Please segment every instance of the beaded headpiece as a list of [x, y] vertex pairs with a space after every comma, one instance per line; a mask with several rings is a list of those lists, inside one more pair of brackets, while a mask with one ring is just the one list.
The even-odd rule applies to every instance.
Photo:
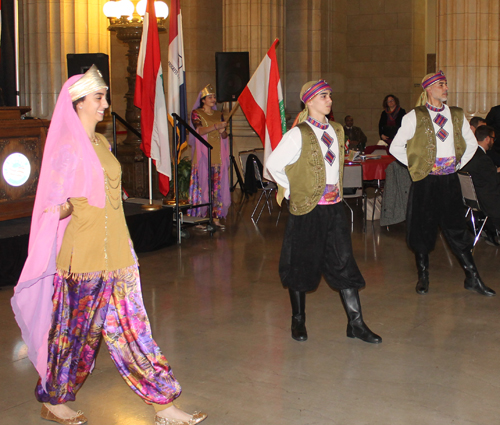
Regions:
[[107, 85], [102, 77], [102, 75], [94, 63], [88, 70], [78, 81], [69, 87], [69, 92], [71, 97], [71, 101], [73, 102], [83, 97], [100, 89], [104, 88], [108, 89]]
[[421, 84], [422, 88], [425, 89], [430, 86], [442, 80], [446, 81], [446, 77], [442, 70], [434, 74], [429, 74], [424, 77]]
[[305, 84], [302, 88], [300, 94], [300, 98], [302, 102], [307, 103], [311, 99], [322, 91], [327, 90], [332, 91], [331, 86], [324, 80], [317, 81], [311, 81]]
[[207, 97], [206, 96], [211, 94], [215, 94], [215, 90], [211, 84], [209, 84], [204, 88], [202, 89], [201, 94], [201, 98]]
[[308, 109], [307, 102], [322, 91], [327, 90], [332, 91], [331, 86], [324, 80], [320, 80], [318, 81], [310, 81], [304, 84], [300, 92], [300, 99], [305, 104], [304, 108], [298, 116], [297, 123], [305, 121], [309, 115], [309, 111]]
[[427, 74], [422, 80], [421, 84], [423, 91], [419, 97], [416, 103], [416, 107], [426, 105], [428, 102], [428, 98], [426, 89], [439, 81], [444, 80], [446, 83], [446, 77], [442, 70], [434, 74]]

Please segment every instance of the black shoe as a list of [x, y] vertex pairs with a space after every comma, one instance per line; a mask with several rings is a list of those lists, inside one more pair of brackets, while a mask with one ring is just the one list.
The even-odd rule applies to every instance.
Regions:
[[308, 337], [307, 335], [307, 331], [305, 325], [305, 313], [301, 315], [292, 316], [291, 333], [293, 339], [301, 342], [306, 341]]
[[468, 290], [473, 291], [481, 295], [488, 296], [488, 297], [495, 296], [496, 292], [492, 289], [486, 286], [479, 276], [474, 277], [466, 278], [464, 282], [464, 288]]
[[292, 309], [292, 317], [291, 332], [292, 338], [298, 341], [302, 342], [307, 340], [307, 333], [305, 325], [306, 316], [305, 313], [305, 292], [297, 291], [289, 289], [289, 292]]
[[422, 294], [427, 294], [429, 287], [429, 259], [428, 254], [424, 254], [416, 253], [415, 255], [417, 268], [418, 272], [418, 281], [415, 289], [417, 293]]
[[492, 289], [486, 286], [480, 277], [475, 264], [471, 251], [466, 251], [458, 256], [461, 265], [465, 272], [466, 276], [464, 283], [464, 288], [468, 290], [473, 291], [481, 295], [487, 296], [491, 297], [496, 295], [496, 292]]
[[427, 272], [426, 274], [422, 274], [422, 276], [419, 276], [415, 289], [418, 294], [422, 294], [423, 295], [428, 293], [429, 285], [429, 276]]
[[370, 330], [363, 320], [359, 297], [358, 290], [353, 288], [345, 289], [340, 291], [342, 301], [348, 318], [348, 322], [346, 335], [350, 338], [356, 338], [369, 343], [382, 343], [382, 338]]

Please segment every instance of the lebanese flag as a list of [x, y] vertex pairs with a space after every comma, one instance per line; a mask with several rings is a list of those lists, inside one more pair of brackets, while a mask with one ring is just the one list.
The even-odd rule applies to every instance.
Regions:
[[[168, 118], [172, 126], [174, 125], [171, 114], [175, 113], [187, 122], [187, 102], [185, 78], [185, 68], [182, 23], [182, 18], [180, 6], [180, 0], [171, 0], [170, 8], [169, 29], [169, 39], [168, 62], [167, 74], [168, 86], [167, 100], [169, 113]], [[185, 142], [186, 138], [186, 128], [180, 125], [180, 142], [178, 148], [179, 156]]]
[[147, 0], [147, 5], [143, 23], [143, 30], [138, 58], [134, 105], [141, 109], [141, 124], [142, 142], [140, 147], [146, 156], [154, 160], [159, 176], [159, 190], [165, 197], [169, 190], [169, 180], [171, 176], [171, 167], [166, 104], [163, 83], [163, 79], [158, 31], [153, 0]]
[[249, 123], [259, 136], [264, 146], [264, 177], [271, 180], [272, 178], [265, 167], [265, 163], [268, 157], [281, 140], [282, 136], [286, 131], [285, 113], [282, 90], [275, 47], [280, 40], [276, 39], [256, 70], [245, 88], [239, 97], [238, 101]]

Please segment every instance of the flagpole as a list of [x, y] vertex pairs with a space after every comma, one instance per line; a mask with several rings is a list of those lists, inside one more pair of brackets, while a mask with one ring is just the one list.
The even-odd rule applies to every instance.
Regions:
[[149, 203], [141, 206], [142, 209], [149, 211], [157, 210], [161, 209], [161, 205], [153, 204], [153, 197], [152, 176], [152, 159], [148, 157], [148, 172], [149, 182], [148, 180], [149, 186]]
[[[232, 108], [228, 116], [225, 120], [227, 121], [225, 122], [229, 122], [229, 121], [234, 113], [235, 113], [239, 106], [239, 102], [237, 100], [235, 104]], [[231, 105], [231, 102], [230, 103]]]

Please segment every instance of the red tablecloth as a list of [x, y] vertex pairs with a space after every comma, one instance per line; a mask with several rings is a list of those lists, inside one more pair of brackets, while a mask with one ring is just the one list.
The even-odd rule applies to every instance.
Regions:
[[344, 165], [348, 166], [350, 164], [361, 164], [363, 169], [363, 180], [385, 180], [386, 176], [385, 171], [388, 165], [396, 159], [390, 155], [384, 155], [379, 159], [369, 159], [362, 161], [357, 161], [351, 162], [346, 160]]

